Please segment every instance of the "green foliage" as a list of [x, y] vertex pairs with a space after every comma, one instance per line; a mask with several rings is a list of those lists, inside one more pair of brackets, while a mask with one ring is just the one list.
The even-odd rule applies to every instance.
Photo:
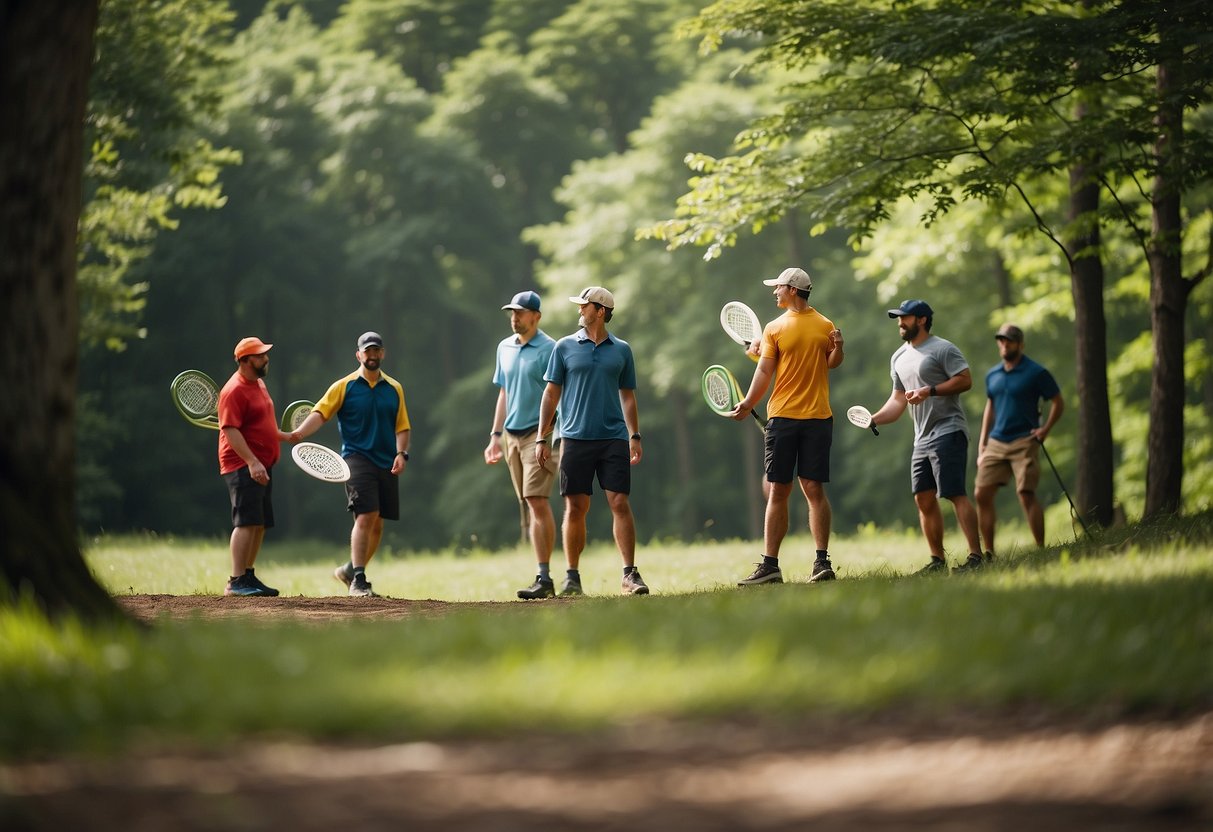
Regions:
[[[835, 585], [693, 590], [706, 565], [716, 571], [708, 583], [742, 571], [746, 550], [734, 546], [660, 550], [646, 574], [660, 594], [644, 599], [593, 597], [578, 601], [489, 605], [395, 622], [360, 620], [338, 624], [160, 621], [147, 634], [128, 629], [88, 630], [70, 621], [52, 626], [30, 609], [0, 609], [0, 756], [19, 759], [73, 750], [114, 753], [146, 743], [223, 746], [259, 737], [392, 741], [490, 734], [508, 736], [531, 730], [580, 731], [617, 725], [624, 698], [629, 720], [751, 718], [760, 699], [765, 717], [780, 720], [896, 709], [899, 714], [990, 713], [1027, 706], [1033, 713], [1130, 715], [1202, 708], [1213, 690], [1208, 660], [1213, 641], [1208, 611], [1213, 600], [1213, 530], [1208, 517], [1129, 529], [1118, 536], [1014, 558], [977, 577], [896, 580], [886, 567], [850, 571]], [[500, 558], [445, 556], [410, 562], [411, 575], [445, 575], [441, 588], [414, 582], [420, 594], [458, 595], [466, 575], [493, 568]], [[175, 567], [199, 554], [162, 546], [136, 559], [141, 588], [174, 584]], [[900, 540], [866, 536], [855, 547], [896, 552]], [[100, 573], [118, 552], [103, 546], [89, 557]], [[226, 658], [236, 642], [249, 661], [234, 675]], [[350, 644], [373, 645], [374, 661]], [[808, 637], [804, 634], [846, 633], [846, 637]]]

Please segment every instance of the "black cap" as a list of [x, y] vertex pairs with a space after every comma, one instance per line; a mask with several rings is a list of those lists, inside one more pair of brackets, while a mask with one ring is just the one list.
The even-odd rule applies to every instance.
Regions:
[[368, 347], [383, 347], [383, 341], [379, 333], [373, 331], [369, 331], [362, 334], [358, 339], [357, 345], [359, 351], [363, 351]]

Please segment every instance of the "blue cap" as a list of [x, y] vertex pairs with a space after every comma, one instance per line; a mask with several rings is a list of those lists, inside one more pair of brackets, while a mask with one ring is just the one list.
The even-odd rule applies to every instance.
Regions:
[[924, 300], [908, 299], [901, 302], [898, 308], [888, 310], [889, 318], [896, 318], [905, 315], [911, 315], [917, 317], [933, 317], [933, 310]]
[[503, 306], [502, 309], [540, 311], [541, 303], [540, 297], [536, 292], [528, 290], [519, 293], [515, 295], [510, 303]]

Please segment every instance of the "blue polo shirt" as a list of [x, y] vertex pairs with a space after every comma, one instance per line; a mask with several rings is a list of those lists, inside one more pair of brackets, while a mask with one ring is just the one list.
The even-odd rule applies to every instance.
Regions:
[[1039, 400], [1052, 400], [1061, 390], [1047, 369], [1026, 356], [1022, 356], [1018, 363], [1008, 372], [1001, 361], [988, 371], [985, 379], [988, 397], [993, 404], [995, 417], [990, 436], [998, 441], [1009, 442], [1026, 436], [1040, 424]]
[[620, 389], [636, 389], [636, 373], [632, 349], [623, 339], [609, 335], [602, 343], [596, 345], [582, 329], [556, 342], [545, 375], [545, 380], [561, 386], [559, 429], [562, 437], [577, 440], [629, 439], [619, 396]]
[[357, 370], [349, 375], [334, 382], [314, 407], [327, 421], [336, 415], [342, 442], [342, 457], [360, 454], [382, 469], [391, 469], [397, 451], [396, 433], [411, 429], [402, 387], [397, 381], [381, 371], [377, 382], [373, 387]]
[[542, 394], [545, 387], [544, 375], [556, 342], [542, 330], [538, 331], [526, 344], [521, 344], [517, 335], [512, 335], [500, 341], [496, 354], [496, 367], [493, 379], [494, 384], [505, 389], [507, 407], [504, 428], [514, 433], [526, 433], [537, 428]]

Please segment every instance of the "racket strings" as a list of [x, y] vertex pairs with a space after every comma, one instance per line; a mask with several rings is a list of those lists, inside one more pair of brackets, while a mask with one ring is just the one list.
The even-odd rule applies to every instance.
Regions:
[[317, 448], [300, 447], [295, 450], [297, 458], [315, 472], [329, 478], [340, 478], [344, 473], [339, 461], [340, 457], [336, 457], [331, 451]]
[[733, 405], [730, 385], [727, 380], [722, 374], [715, 373], [708, 376], [706, 380], [706, 390], [713, 405], [720, 409], [732, 409]]
[[758, 334], [755, 330], [752, 319], [741, 309], [734, 307], [730, 307], [726, 313], [726, 318], [729, 325], [737, 335], [741, 336], [744, 340], [752, 341], [756, 338]]
[[187, 410], [199, 416], [207, 416], [215, 413], [217, 406], [217, 394], [206, 383], [199, 379], [186, 379], [178, 388], [177, 392], [179, 400]]

